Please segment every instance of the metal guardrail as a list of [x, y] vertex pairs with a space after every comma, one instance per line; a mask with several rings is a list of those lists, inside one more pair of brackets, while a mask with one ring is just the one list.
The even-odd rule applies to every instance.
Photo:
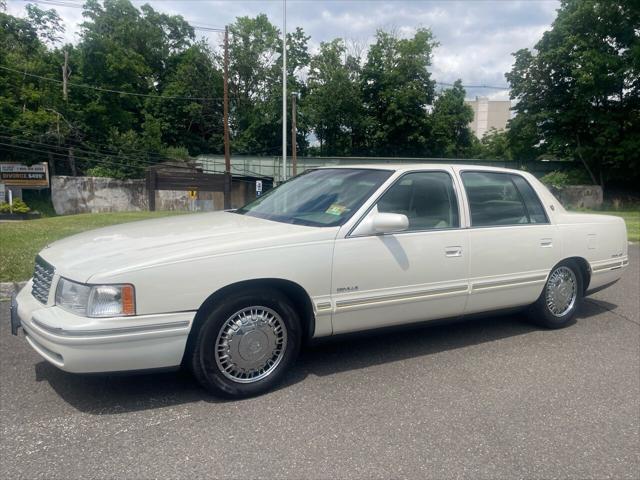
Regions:
[[[335, 165], [361, 164], [418, 163], [446, 163], [482, 165], [517, 169], [524, 168], [532, 173], [542, 175], [551, 171], [572, 169], [579, 166], [575, 162], [567, 161], [540, 161], [528, 162], [476, 159], [470, 159], [395, 157], [328, 157], [298, 157], [297, 165], [299, 173], [310, 168]], [[280, 156], [232, 156], [231, 165], [232, 174], [257, 177], [269, 177], [280, 183], [282, 173], [282, 161]], [[201, 155], [196, 159], [206, 173], [223, 173], [225, 169], [224, 159], [223, 155]], [[288, 168], [288, 176], [291, 176], [292, 169], [289, 163]]]

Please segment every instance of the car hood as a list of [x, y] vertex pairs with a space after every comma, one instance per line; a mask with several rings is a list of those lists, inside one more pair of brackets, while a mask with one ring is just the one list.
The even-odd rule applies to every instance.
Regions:
[[81, 282], [97, 280], [103, 281], [108, 280], [109, 276], [156, 265], [220, 254], [275, 247], [311, 241], [327, 240], [335, 237], [338, 228], [323, 228], [286, 224], [228, 212], [214, 212], [169, 217], [122, 224], [81, 233], [53, 243], [40, 252], [41, 257], [55, 267], [57, 274]]

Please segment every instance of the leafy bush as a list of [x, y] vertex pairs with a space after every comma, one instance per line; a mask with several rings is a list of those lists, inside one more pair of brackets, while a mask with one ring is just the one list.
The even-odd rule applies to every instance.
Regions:
[[579, 169], [572, 169], [574, 170], [558, 171], [553, 171], [545, 175], [540, 179], [544, 184], [556, 187], [561, 187], [569, 185], [590, 185], [593, 183], [585, 170]]
[[170, 159], [181, 160], [186, 161], [191, 159], [188, 149], [181, 147], [167, 147], [162, 152], [166, 157]]
[[118, 169], [107, 166], [101, 165], [97, 165], [86, 170], [85, 175], [92, 177], [105, 177], [119, 179], [123, 179], [127, 178], [126, 174]]
[[23, 190], [22, 197], [25, 202], [31, 208], [31, 212], [38, 212], [43, 217], [51, 217], [56, 215], [51, 199], [50, 193], [39, 190]]
[[13, 202], [13, 206], [11, 207], [8, 202], [4, 202], [0, 203], [0, 213], [27, 213], [31, 210], [23, 200], [19, 199], [15, 199]]

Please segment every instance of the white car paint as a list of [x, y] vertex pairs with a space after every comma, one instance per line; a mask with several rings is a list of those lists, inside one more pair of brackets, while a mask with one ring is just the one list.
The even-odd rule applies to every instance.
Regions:
[[[48, 246], [39, 255], [56, 268], [46, 305], [31, 296], [31, 282], [17, 295], [17, 312], [29, 342], [45, 359], [64, 370], [75, 372], [125, 371], [179, 366], [196, 313], [211, 295], [235, 283], [261, 279], [277, 279], [301, 286], [313, 308], [309, 335], [315, 337], [530, 304], [538, 298], [554, 264], [573, 256], [584, 260], [591, 271], [589, 291], [617, 281], [628, 264], [626, 230], [623, 220], [617, 217], [568, 213], [536, 178], [524, 172], [489, 167], [415, 164], [411, 165], [378, 165], [350, 167], [393, 170], [393, 174], [341, 227], [312, 227], [287, 224], [226, 212], [186, 215], [109, 227], [72, 236]], [[361, 236], [359, 229], [375, 211], [375, 203], [384, 191], [406, 172], [439, 170], [451, 174], [459, 205], [460, 228]], [[459, 173], [463, 171], [511, 172], [522, 176], [536, 189], [550, 223], [476, 228], [471, 226], [467, 199]], [[116, 318], [85, 318], [68, 312], [55, 305], [55, 289], [60, 276], [85, 284], [130, 283], [136, 287], [136, 316]]]

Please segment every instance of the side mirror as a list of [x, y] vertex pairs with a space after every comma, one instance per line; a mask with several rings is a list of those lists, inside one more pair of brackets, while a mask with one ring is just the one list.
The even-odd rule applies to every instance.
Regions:
[[403, 214], [391, 213], [378, 213], [373, 216], [372, 225], [375, 233], [389, 233], [407, 230], [409, 223], [407, 216]]
[[353, 233], [354, 236], [368, 235], [372, 235], [397, 232], [403, 231], [407, 229], [410, 224], [406, 215], [394, 213], [381, 213], [374, 210], [360, 223]]

